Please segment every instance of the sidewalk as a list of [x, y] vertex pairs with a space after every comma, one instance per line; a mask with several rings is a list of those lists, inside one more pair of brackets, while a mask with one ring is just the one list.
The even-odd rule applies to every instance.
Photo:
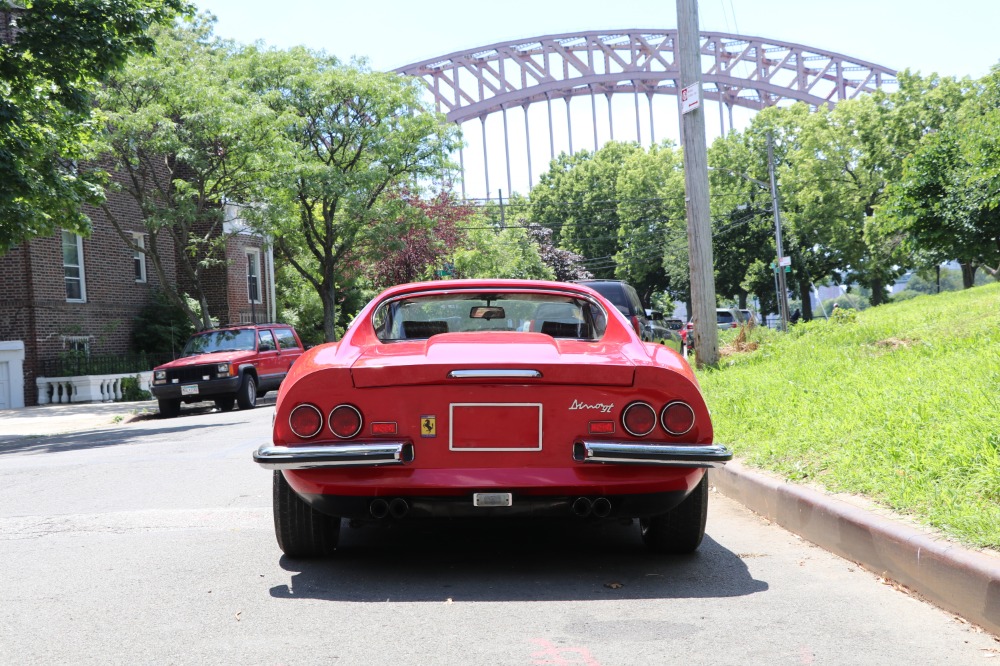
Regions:
[[[768, 473], [744, 467], [739, 461], [733, 461], [720, 470], [712, 470], [710, 480], [717, 490], [757, 513], [825, 549], [860, 565], [880, 576], [896, 583], [932, 603], [1000, 636], [1000, 554], [970, 550], [858, 498], [839, 496], [785, 481]], [[119, 426], [136, 420], [155, 418], [158, 412], [156, 400], [139, 402], [48, 405], [15, 410], [0, 410], [0, 437], [45, 436]]]
[[157, 402], [153, 400], [134, 402], [53, 404], [6, 410], [0, 410], [0, 438], [11, 436], [43, 436], [77, 432], [111, 426], [117, 426], [141, 418], [150, 418], [158, 414]]

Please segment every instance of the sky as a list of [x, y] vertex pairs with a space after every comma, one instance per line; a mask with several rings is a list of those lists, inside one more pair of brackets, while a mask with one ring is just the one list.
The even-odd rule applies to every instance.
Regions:
[[[217, 16], [216, 35], [246, 43], [263, 41], [266, 45], [281, 48], [302, 45], [343, 58], [364, 57], [375, 70], [391, 70], [415, 62], [476, 47], [546, 35], [593, 30], [634, 29], [668, 29], [676, 27], [676, 4], [670, 0], [517, 0], [469, 5], [401, 0], [353, 1], [331, 0], [193, 0], [199, 9]], [[802, 44], [899, 70], [909, 68], [920, 73], [979, 78], [1000, 60], [1000, 40], [995, 36], [1000, 23], [1000, 0], [702, 0], [698, 3], [700, 30], [734, 33]], [[487, 158], [493, 174], [498, 153], [496, 122], [488, 126]], [[467, 155], [483, 154], [483, 145], [466, 125]], [[535, 179], [547, 162], [549, 148], [546, 144], [544, 157], [531, 157]], [[519, 183], [529, 158], [510, 158]], [[484, 182], [475, 182], [469, 190], [484, 190]], [[488, 189], [495, 192], [496, 176]], [[467, 162], [466, 172], [475, 171]], [[710, 134], [714, 123], [707, 123]], [[513, 185], [515, 191], [527, 189]]]

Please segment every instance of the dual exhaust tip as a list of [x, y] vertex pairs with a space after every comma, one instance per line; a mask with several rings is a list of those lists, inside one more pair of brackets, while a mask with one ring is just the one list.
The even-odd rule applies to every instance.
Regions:
[[586, 517], [592, 515], [598, 518], [605, 518], [610, 515], [612, 508], [611, 501], [604, 497], [599, 497], [592, 500], [586, 497], [577, 497], [572, 504], [572, 510], [575, 515], [581, 517]]
[[381, 498], [376, 498], [371, 503], [369, 509], [372, 517], [379, 520], [389, 517], [396, 519], [401, 519], [409, 512], [410, 506], [408, 502], [402, 498], [395, 498], [388, 500]]
[[[410, 509], [410, 505], [408, 501], [402, 498], [393, 498], [388, 500], [383, 498], [376, 498], [370, 503], [369, 510], [371, 517], [377, 520], [381, 520], [390, 517], [396, 519], [402, 519], [407, 515]], [[583, 518], [591, 515], [597, 518], [605, 518], [609, 516], [612, 510], [612, 505], [609, 499], [602, 497], [592, 499], [580, 496], [573, 501], [571, 507], [573, 513], [577, 516]]]

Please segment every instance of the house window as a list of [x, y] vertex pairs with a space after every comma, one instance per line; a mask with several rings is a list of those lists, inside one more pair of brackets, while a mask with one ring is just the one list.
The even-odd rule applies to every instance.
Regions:
[[260, 288], [260, 254], [259, 250], [254, 249], [246, 251], [247, 261], [248, 298], [250, 303], [261, 303]]
[[62, 246], [66, 300], [70, 302], [86, 302], [86, 297], [85, 277], [84, 273], [82, 239], [80, 236], [67, 231], [62, 231]]
[[147, 281], [146, 270], [146, 256], [144, 251], [145, 245], [145, 234], [135, 231], [132, 235], [134, 244], [140, 249], [133, 250], [133, 259], [135, 278], [136, 283], [144, 283]]
[[90, 344], [91, 336], [62, 336], [63, 345], [64, 351], [86, 357], [90, 355]]

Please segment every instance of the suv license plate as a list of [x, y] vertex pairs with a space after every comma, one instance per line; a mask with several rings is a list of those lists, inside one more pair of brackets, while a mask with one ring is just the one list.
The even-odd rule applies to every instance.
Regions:
[[181, 385], [181, 395], [185, 396], [190, 395], [196, 395], [199, 393], [199, 389], [197, 385]]
[[507, 507], [512, 506], [512, 493], [475, 493], [473, 496], [473, 504], [477, 507]]

